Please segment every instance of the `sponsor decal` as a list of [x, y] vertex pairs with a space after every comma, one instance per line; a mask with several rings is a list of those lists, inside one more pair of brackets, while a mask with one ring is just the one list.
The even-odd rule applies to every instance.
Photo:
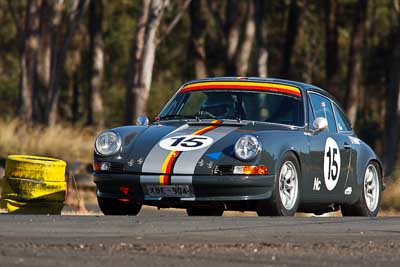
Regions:
[[179, 92], [180, 93], [191, 91], [197, 91], [215, 89], [226, 89], [230, 90], [235, 89], [247, 90], [256, 91], [269, 91], [297, 96], [300, 97], [301, 95], [300, 89], [294, 86], [287, 85], [281, 84], [270, 83], [256, 82], [248, 82], [238, 81], [226, 82], [220, 81], [218, 82], [204, 82], [189, 84], [182, 88]]
[[211, 153], [204, 155], [212, 159], [217, 160], [219, 159], [222, 154], [222, 152], [214, 152], [212, 153]]
[[317, 177], [315, 177], [314, 180], [313, 191], [320, 191], [321, 182], [319, 178]]
[[[199, 141], [203, 141], [211, 139], [213, 138], [201, 139], [203, 140], [197, 139], [189, 139], [195, 137], [205, 137], [207, 136], [200, 136], [206, 133], [217, 128], [223, 122], [219, 120], [213, 120], [212, 125], [200, 129], [194, 132], [190, 135], [186, 135], [185, 138], [181, 139], [174, 140], [177, 144], [167, 142], [164, 147], [170, 147], [176, 145], [177, 149], [181, 149], [186, 147], [182, 144], [184, 143], [188, 147], [195, 145], [195, 150], [198, 142], [202, 143], [198, 146], [204, 147], [209, 146], [212, 142], [204, 146], [203, 145], [204, 143]], [[159, 176], [159, 181], [161, 185], [167, 185], [171, 183], [171, 175], [175, 164], [177, 160], [183, 151], [191, 151], [189, 150], [171, 150], [165, 159], [162, 165], [162, 175]], [[167, 138], [160, 142], [160, 146], [165, 149], [161, 144], [164, 140], [170, 140], [172, 138]], [[185, 137], [183, 136], [176, 136], [179, 137]], [[177, 137], [172, 137], [173, 138]]]
[[341, 160], [339, 147], [334, 139], [330, 137], [328, 137], [326, 141], [324, 155], [324, 178], [326, 187], [329, 191], [333, 190], [336, 186], [338, 182], [340, 173]]
[[209, 146], [213, 143], [213, 139], [212, 138], [207, 136], [191, 135], [182, 135], [180, 136], [175, 136], [171, 137], [161, 140], [159, 144], [163, 149], [173, 151], [190, 151], [204, 148]]
[[351, 195], [352, 193], [352, 187], [348, 187], [346, 188], [344, 193], [346, 194], [344, 195]]
[[132, 167], [135, 161], [134, 159], [130, 159], [128, 162], [128, 166], [131, 167]]

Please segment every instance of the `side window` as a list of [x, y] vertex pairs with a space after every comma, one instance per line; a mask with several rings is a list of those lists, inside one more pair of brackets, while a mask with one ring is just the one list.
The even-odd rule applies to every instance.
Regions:
[[312, 128], [313, 127], [313, 123], [315, 119], [314, 113], [312, 107], [311, 103], [312, 102], [308, 101], [308, 122], [309, 128]]
[[317, 117], [323, 117], [327, 119], [328, 123], [328, 131], [331, 132], [337, 132], [335, 119], [331, 104], [331, 101], [327, 98], [317, 94], [311, 93], [309, 94], [313, 110], [314, 110], [314, 115]]
[[347, 118], [343, 111], [340, 109], [336, 103], [335, 104], [334, 102], [333, 107], [335, 113], [338, 129], [340, 131], [351, 131], [352, 129], [350, 123]]

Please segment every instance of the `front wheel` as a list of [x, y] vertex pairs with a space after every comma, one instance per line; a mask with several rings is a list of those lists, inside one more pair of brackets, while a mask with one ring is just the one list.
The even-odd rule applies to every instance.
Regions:
[[100, 210], [102, 211], [104, 215], [125, 215], [136, 216], [139, 212], [141, 209], [142, 205], [137, 203], [137, 202], [131, 200], [127, 201], [121, 201], [117, 199], [98, 197], [98, 202]]
[[274, 188], [271, 199], [259, 201], [257, 208], [257, 214], [260, 216], [292, 216], [295, 214], [299, 204], [300, 194], [299, 188], [301, 176], [300, 165], [294, 153], [290, 152], [283, 157], [276, 176], [275, 177]]
[[341, 206], [341, 211], [343, 216], [360, 216], [373, 217], [377, 216], [381, 199], [382, 178], [379, 165], [375, 162], [370, 162], [365, 170], [363, 182], [362, 193], [359, 200], [355, 204], [351, 205], [345, 204]]

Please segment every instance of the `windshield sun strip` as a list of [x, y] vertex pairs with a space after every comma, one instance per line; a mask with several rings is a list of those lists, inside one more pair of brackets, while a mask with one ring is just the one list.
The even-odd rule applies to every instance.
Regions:
[[298, 97], [302, 96], [299, 88], [293, 86], [277, 84], [267, 83], [254, 83], [232, 82], [228, 83], [224, 82], [210, 82], [208, 83], [200, 83], [190, 84], [182, 88], [179, 92], [180, 93], [191, 91], [197, 91], [215, 89], [237, 89], [255, 91], [269, 91], [283, 93], [293, 95]]

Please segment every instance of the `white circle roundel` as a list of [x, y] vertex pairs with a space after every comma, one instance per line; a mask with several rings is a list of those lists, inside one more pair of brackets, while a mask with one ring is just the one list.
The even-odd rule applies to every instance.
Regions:
[[182, 151], [190, 151], [199, 149], [204, 148], [209, 146], [213, 143], [213, 139], [211, 137], [198, 135], [183, 135], [179, 136], [175, 136], [171, 137], [161, 140], [159, 144], [162, 148], [167, 150]]
[[333, 190], [336, 186], [338, 182], [339, 178], [341, 161], [340, 152], [339, 148], [336, 142], [333, 138], [328, 137], [326, 141], [324, 155], [324, 178], [326, 187], [329, 191]]

